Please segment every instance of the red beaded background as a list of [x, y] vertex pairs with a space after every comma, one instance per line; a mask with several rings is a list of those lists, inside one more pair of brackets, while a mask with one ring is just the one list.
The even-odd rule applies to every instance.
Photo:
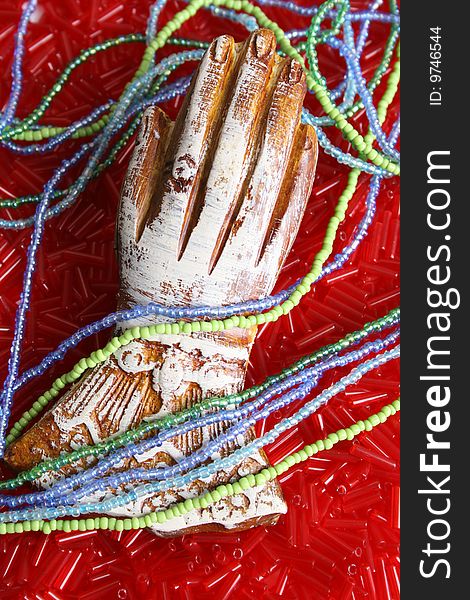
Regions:
[[[152, 599], [261, 598], [265, 599], [399, 599], [399, 419], [397, 415], [370, 433], [315, 456], [280, 478], [290, 510], [277, 526], [224, 535], [191, 535], [169, 541], [142, 531], [7, 535], [0, 538], [0, 593], [2, 600], [21, 598], [44, 600]], [[30, 367], [73, 331], [114, 309], [118, 277], [114, 252], [114, 221], [120, 183], [129, 158], [129, 147], [113, 167], [92, 184], [73, 207], [48, 223], [36, 274], [22, 367]], [[385, 182], [379, 195], [377, 216], [367, 238], [344, 269], [319, 283], [288, 317], [261, 328], [252, 356], [247, 384], [258, 382], [303, 356], [380, 316], [399, 304], [399, 195], [397, 178]], [[41, 19], [30, 26], [27, 38], [24, 90], [18, 115], [25, 116], [45, 94], [66, 64], [83, 48], [119, 34], [144, 31], [150, 1], [83, 0], [41, 1]], [[397, 360], [364, 378], [267, 450], [274, 462], [310, 442], [370, 414], [398, 396], [398, 365]], [[143, 44], [132, 44], [102, 52], [76, 71], [46, 115], [47, 122], [61, 127], [110, 98], [116, 98], [139, 64]], [[346, 181], [348, 170], [320, 151], [314, 191], [293, 250], [278, 283], [277, 290], [304, 274], [319, 248], [329, 216]], [[0, 368], [4, 376], [30, 231], [0, 232]], [[23, 158], [0, 152], [0, 197], [9, 197], [38, 192], [62, 157], [69, 155], [78, 142], [71, 142], [54, 155]], [[13, 40], [22, 2], [0, 0], [0, 105], [5, 101], [9, 82]], [[46, 376], [27, 385], [15, 398], [14, 417], [18, 416], [56, 376], [72, 366], [80, 356], [106, 343], [107, 332], [87, 340]], [[206, 40], [226, 32], [242, 40], [247, 32], [227, 21], [217, 20], [204, 11], [182, 28], [181, 35]], [[363, 213], [368, 177], [361, 175], [359, 189], [352, 200], [345, 224], [340, 228], [336, 251], [347, 241]], [[367, 78], [379, 61], [389, 28], [375, 23], [361, 61]], [[320, 64], [331, 86], [340, 81], [345, 67], [335, 54], [322, 47]], [[305, 27], [309, 22], [281, 9], [266, 10], [285, 29]], [[163, 15], [162, 23], [185, 4], [171, 0]], [[367, 126], [362, 110], [353, 121], [362, 134]], [[320, 390], [338, 378], [344, 371], [338, 370], [323, 379]], [[385, 125], [386, 129], [397, 116], [396, 102]], [[181, 101], [164, 107], [174, 117]], [[336, 131], [327, 131], [335, 143], [342, 143]], [[310, 99], [310, 108], [319, 115], [319, 105]], [[364, 7], [364, 2], [352, 2], [353, 10]], [[18, 215], [13, 208], [0, 214]]]

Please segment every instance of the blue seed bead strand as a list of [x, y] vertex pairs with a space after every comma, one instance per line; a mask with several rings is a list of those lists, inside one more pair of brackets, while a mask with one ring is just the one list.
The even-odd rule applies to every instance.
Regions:
[[205, 10], [208, 10], [217, 17], [229, 20], [234, 23], [241, 25], [249, 32], [255, 31], [259, 27], [257, 22], [255, 18], [251, 16], [244, 13], [239, 13], [233, 10], [221, 7], [215, 6], [210, 6]]
[[1, 144], [14, 153], [23, 155], [42, 154], [48, 153], [55, 149], [61, 144], [70, 139], [77, 130], [84, 126], [90, 125], [97, 120], [112, 107], [112, 100], [94, 110], [86, 117], [77, 121], [63, 132], [51, 137], [51, 139], [44, 143], [25, 145], [19, 144], [9, 141], [5, 141]]
[[[325, 153], [333, 157], [339, 163], [358, 170], [375, 176], [386, 177], [388, 178], [393, 177], [393, 174], [384, 172], [384, 169], [373, 164], [365, 161], [346, 152], [341, 151], [338, 147], [331, 143], [326, 134], [321, 128], [316, 129], [318, 143], [323, 149]], [[311, 119], [309, 118], [307, 109], [303, 109], [302, 114], [302, 122], [311, 124]]]
[[399, 160], [400, 154], [388, 144], [385, 134], [382, 129], [377, 115], [377, 111], [373, 103], [372, 96], [368, 89], [360, 67], [359, 60], [354, 51], [345, 44], [335, 38], [329, 40], [331, 46], [339, 51], [341, 55], [345, 58], [352, 73], [352, 78], [362, 101], [368, 118], [369, 126], [383, 152], [395, 160]]
[[281, 8], [299, 15], [307, 17], [311, 17], [315, 15], [318, 11], [318, 7], [306, 7], [300, 6], [294, 2], [290, 1], [280, 0], [257, 0], [257, 4], [261, 6], [276, 7]]
[[0, 409], [0, 457], [3, 457], [5, 446], [5, 433], [10, 413], [13, 396], [13, 386], [19, 371], [20, 354], [24, 332], [27, 312], [29, 308], [32, 282], [36, 261], [36, 256], [42, 237], [48, 198], [52, 191], [56, 181], [60, 180], [68, 169], [79, 162], [89, 151], [90, 145], [85, 144], [72, 158], [64, 161], [46, 187], [44, 201], [38, 205], [36, 212], [36, 221], [27, 254], [26, 265], [23, 282], [23, 289], [16, 315], [14, 333], [8, 365], [8, 372], [5, 382]]
[[[370, 26], [372, 19], [366, 17], [361, 25], [357, 40], [357, 45], [355, 45], [353, 37], [349, 35], [347, 43], [353, 48], [355, 47], [357, 56], [360, 58], [367, 40]], [[337, 86], [330, 94], [332, 100], [336, 100], [346, 88], [350, 75], [349, 65], [348, 67], [348, 71], [342, 83]], [[383, 0], [374, 0], [369, 7], [370, 15], [374, 15], [376, 10], [383, 2]], [[350, 103], [346, 101], [346, 98], [343, 98], [343, 102], [338, 108], [341, 112], [345, 111], [350, 107]], [[351, 13], [347, 14], [345, 24], [349, 24], [350, 33], [353, 33], [351, 25]]]
[[37, 0], [28, 0], [24, 7], [15, 36], [14, 52], [11, 75], [12, 80], [11, 87], [11, 91], [4, 112], [0, 116], [0, 132], [11, 123], [14, 118], [19, 99], [21, 95], [23, 75], [22, 67], [25, 50], [24, 40], [30, 19], [37, 6]]
[[152, 4], [149, 13], [149, 17], [147, 21], [146, 36], [147, 45], [149, 45], [155, 37], [157, 32], [158, 22], [159, 17], [167, 2], [167, 0], [158, 0]]

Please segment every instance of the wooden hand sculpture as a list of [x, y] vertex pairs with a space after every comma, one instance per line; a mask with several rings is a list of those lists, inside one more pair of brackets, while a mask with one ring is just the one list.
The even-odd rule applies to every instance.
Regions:
[[[300, 123], [301, 109], [306, 90], [304, 74], [298, 62], [277, 55], [275, 37], [268, 29], [254, 32], [245, 43], [235, 44], [230, 36], [219, 37], [210, 46], [192, 80], [191, 87], [175, 124], [156, 106], [145, 112], [123, 189], [117, 224], [118, 253], [121, 281], [119, 305], [122, 309], [152, 301], [168, 306], [228, 305], [269, 295], [295, 237], [312, 187], [317, 155], [317, 140], [313, 129]], [[242, 389], [250, 351], [257, 330], [234, 329], [221, 332], [154, 336], [150, 341], [133, 341], [83, 376], [41, 420], [8, 448], [6, 459], [17, 470], [27, 469], [42, 460], [125, 431], [143, 421], [186, 408], [206, 397], [230, 394]], [[176, 535], [190, 531], [235, 530], [274, 522], [286, 509], [278, 483], [270, 482], [152, 528], [160, 535]], [[185, 488], [152, 494], [114, 511], [113, 515], [142, 515], [266, 467], [265, 453], [256, 452], [230, 471], [220, 471], [206, 480], [196, 480]], [[229, 426], [225, 422], [174, 438], [160, 447], [127, 461], [123, 467], [172, 465], [208, 442]], [[245, 444], [255, 439], [252, 428], [237, 444]], [[120, 329], [152, 321], [148, 319], [120, 325]], [[38, 484], [48, 486], [52, 479], [42, 478]]]

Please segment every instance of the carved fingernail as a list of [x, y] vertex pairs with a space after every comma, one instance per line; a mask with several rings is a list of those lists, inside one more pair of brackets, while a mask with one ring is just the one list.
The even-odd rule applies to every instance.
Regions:
[[275, 46], [275, 39], [274, 35], [271, 31], [267, 30], [261, 30], [255, 34], [254, 39], [254, 47], [255, 55], [259, 58], [264, 58], [268, 56], [274, 50]]
[[291, 85], [295, 85], [301, 80], [303, 72], [301, 66], [298, 62], [293, 59], [285, 59], [282, 65], [282, 69], [280, 73], [279, 80]]
[[219, 63], [225, 63], [229, 55], [230, 50], [232, 43], [232, 38], [229, 36], [220, 36], [215, 42], [212, 48], [212, 56], [215, 61]]
[[294, 59], [293, 58], [288, 66], [288, 79], [289, 83], [294, 84], [299, 83], [303, 75], [303, 70], [299, 62]]

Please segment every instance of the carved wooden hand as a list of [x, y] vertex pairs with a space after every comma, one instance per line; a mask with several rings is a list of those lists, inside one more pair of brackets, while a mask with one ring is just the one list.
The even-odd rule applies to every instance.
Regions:
[[[306, 89], [303, 71], [297, 62], [277, 56], [274, 36], [269, 30], [259, 30], [238, 46], [228, 35], [213, 41], [192, 80], [191, 87], [175, 124], [156, 106], [145, 112], [123, 189], [117, 228], [121, 284], [118, 304], [122, 308], [153, 301], [168, 306], [224, 305], [269, 295], [298, 230], [313, 182], [317, 153], [316, 137], [313, 128], [300, 124], [301, 108]], [[256, 329], [155, 337], [149, 341], [135, 341], [115, 353], [107, 362], [87, 372], [45, 416], [8, 449], [6, 459], [16, 469], [28, 468], [45, 458], [120, 433], [144, 420], [186, 408], [205, 397], [232, 393], [241, 390]], [[172, 535], [195, 530], [241, 529], [261, 523], [273, 523], [286, 508], [278, 484], [271, 482], [154, 528], [159, 535]], [[186, 488], [148, 496], [112, 514], [138, 515], [192, 496], [247, 473], [255, 473], [266, 466], [266, 455], [258, 452], [229, 472], [221, 471], [207, 480], [198, 480]], [[128, 461], [126, 466], [174, 464], [227, 428], [227, 422], [178, 437], [151, 452]], [[238, 442], [245, 445], [255, 437], [252, 429]], [[121, 324], [123, 329], [144, 321]], [[39, 484], [51, 484], [44, 477]]]

